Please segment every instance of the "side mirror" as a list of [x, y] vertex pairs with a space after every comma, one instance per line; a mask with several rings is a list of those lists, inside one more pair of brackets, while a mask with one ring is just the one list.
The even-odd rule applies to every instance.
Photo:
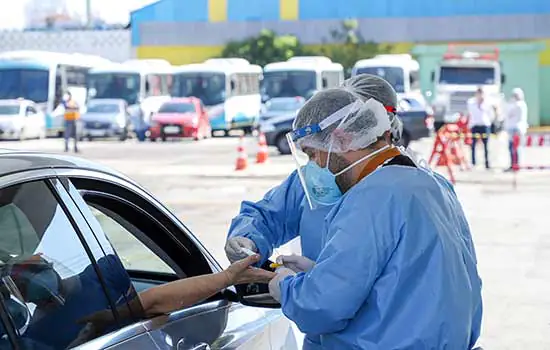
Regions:
[[[272, 298], [269, 293], [269, 289], [267, 284], [263, 284], [253, 283], [254, 284], [238, 285], [235, 286], [237, 293], [233, 297], [242, 304], [248, 306], [254, 307], [273, 308], [280, 308], [281, 306], [279, 302]], [[270, 271], [275, 271], [269, 265], [273, 262], [269, 260], [260, 267]], [[232, 298], [229, 294], [227, 299], [231, 300]]]
[[431, 82], [433, 82], [435, 81], [435, 73], [433, 70], [431, 73], [431, 78], [430, 76]]
[[506, 82], [506, 76], [505, 74], [501, 74], [501, 84], [505, 84]]
[[326, 78], [323, 78], [322, 80], [322, 84], [323, 88], [327, 88], [328, 86], [328, 82]]
[[236, 85], [234, 81], [231, 81], [230, 86], [231, 84], [231, 90], [232, 92], [236, 90]]

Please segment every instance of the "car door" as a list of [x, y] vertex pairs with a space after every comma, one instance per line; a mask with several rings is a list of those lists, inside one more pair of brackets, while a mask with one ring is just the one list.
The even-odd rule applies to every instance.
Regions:
[[[107, 293], [103, 266], [104, 262], [102, 249], [67, 193], [51, 171], [29, 171], [0, 178], [0, 349], [56, 349], [72, 347], [123, 327], [118, 321], [115, 310], [118, 306], [115, 293]], [[91, 329], [84, 320], [98, 312], [113, 320], [109, 327], [102, 329]], [[144, 328], [139, 333], [136, 329], [131, 335], [139, 344], [154, 344]], [[125, 339], [121, 334], [120, 339]]]
[[[218, 265], [204, 248], [177, 219], [151, 196], [133, 184], [114, 177], [83, 171], [69, 171], [59, 174], [71, 181], [69, 191], [93, 230], [99, 235], [106, 235], [110, 241], [101, 243], [112, 245], [117, 252], [130, 277], [135, 289], [140, 292], [177, 279], [211, 273], [220, 269]], [[271, 349], [271, 324], [283, 316], [280, 311], [248, 307], [230, 301], [236, 299], [234, 290], [228, 289], [199, 304], [143, 322], [159, 348], [184, 350], [217, 348], [230, 349]]]

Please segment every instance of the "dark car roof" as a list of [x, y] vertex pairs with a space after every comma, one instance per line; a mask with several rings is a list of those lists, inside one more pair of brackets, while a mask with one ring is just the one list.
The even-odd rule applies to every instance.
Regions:
[[96, 171], [115, 176], [130, 182], [136, 183], [126, 176], [110, 168], [85, 159], [72, 156], [28, 151], [4, 149], [0, 149], [0, 177], [19, 172], [43, 169], [83, 169]]

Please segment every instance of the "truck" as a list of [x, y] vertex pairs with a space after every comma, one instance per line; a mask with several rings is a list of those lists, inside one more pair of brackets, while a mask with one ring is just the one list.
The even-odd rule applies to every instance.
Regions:
[[486, 99], [494, 106], [496, 115], [496, 123], [501, 124], [503, 116], [501, 112], [504, 102], [504, 97], [502, 90], [505, 79], [501, 62], [499, 58], [499, 51], [497, 47], [477, 45], [449, 45], [448, 49], [434, 71], [431, 72], [431, 80], [434, 86], [433, 93], [427, 91], [427, 95], [432, 98], [431, 104], [434, 116], [434, 126], [437, 131], [444, 124], [457, 122], [461, 118], [467, 116], [468, 102], [474, 96], [477, 89], [482, 88]]

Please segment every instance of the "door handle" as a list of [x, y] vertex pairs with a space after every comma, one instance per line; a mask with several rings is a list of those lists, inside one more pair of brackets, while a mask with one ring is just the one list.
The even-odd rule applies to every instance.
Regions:
[[177, 344], [176, 348], [178, 349], [176, 350], [211, 350], [211, 347], [206, 343], [202, 343], [196, 344], [190, 348], [186, 348], [184, 347], [185, 343], [185, 339], [180, 339]]

